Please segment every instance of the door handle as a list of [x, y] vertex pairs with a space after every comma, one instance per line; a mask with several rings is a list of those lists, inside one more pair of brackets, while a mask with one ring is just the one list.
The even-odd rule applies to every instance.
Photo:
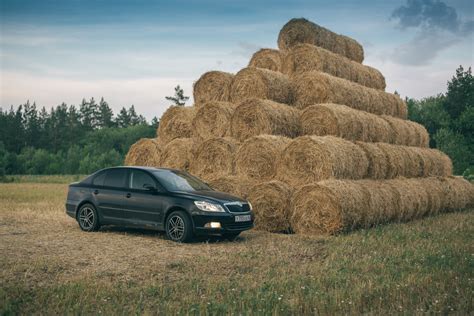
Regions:
[[94, 190], [93, 193], [94, 194], [96, 195], [100, 192], [98, 190]]
[[131, 193], [127, 193], [126, 196], [126, 198], [130, 198], [131, 197]]

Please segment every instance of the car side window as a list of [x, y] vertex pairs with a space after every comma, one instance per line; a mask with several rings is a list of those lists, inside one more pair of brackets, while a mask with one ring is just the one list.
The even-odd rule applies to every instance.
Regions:
[[93, 185], [96, 186], [102, 186], [104, 185], [105, 175], [106, 177], [106, 172], [103, 172], [94, 177], [94, 178], [92, 182]]
[[147, 173], [140, 170], [131, 170], [130, 173], [130, 189], [148, 190], [144, 187], [148, 186], [152, 186], [156, 188], [156, 185], [154, 179], [148, 174]]
[[106, 172], [105, 180], [104, 181], [104, 185], [110, 187], [114, 187], [121, 188], [125, 187], [127, 171], [126, 169], [111, 169]]

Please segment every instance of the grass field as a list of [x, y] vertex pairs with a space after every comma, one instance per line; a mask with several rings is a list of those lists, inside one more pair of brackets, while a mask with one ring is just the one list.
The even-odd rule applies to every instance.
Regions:
[[67, 188], [66, 184], [50, 183], [0, 183], [0, 314], [80, 314], [124, 314], [137, 313], [160, 314], [299, 314], [368, 313], [378, 314], [395, 313], [451, 313], [465, 314], [474, 312], [474, 211], [452, 213], [403, 224], [394, 224], [335, 237], [312, 237], [292, 235], [279, 235], [253, 231], [244, 233], [236, 242], [214, 240], [182, 245], [167, 241], [162, 233], [134, 229], [104, 228], [96, 233], [85, 233], [80, 231], [76, 222], [65, 215], [63, 206]]

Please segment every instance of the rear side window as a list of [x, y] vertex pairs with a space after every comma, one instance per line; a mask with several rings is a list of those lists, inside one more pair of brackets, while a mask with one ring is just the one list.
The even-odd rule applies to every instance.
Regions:
[[106, 174], [104, 184], [105, 186], [114, 187], [125, 187], [126, 177], [126, 169], [111, 169], [106, 172]]
[[103, 172], [99, 174], [93, 179], [92, 184], [96, 186], [102, 186], [104, 185], [105, 175], [106, 177], [106, 172]]
[[130, 188], [132, 189], [136, 189], [145, 190], [144, 186], [146, 185], [150, 185], [154, 187], [156, 187], [155, 182], [151, 176], [145, 172], [138, 170], [132, 170], [130, 173]]

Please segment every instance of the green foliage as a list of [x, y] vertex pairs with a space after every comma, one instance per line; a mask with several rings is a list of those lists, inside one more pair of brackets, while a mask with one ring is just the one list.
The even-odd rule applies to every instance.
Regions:
[[188, 96], [184, 96], [184, 91], [179, 85], [175, 87], [175, 92], [174, 96], [170, 96], [164, 97], [168, 100], [173, 102], [174, 104], [175, 105], [180, 106], [184, 106], [186, 102], [189, 98]]
[[408, 113], [409, 119], [423, 124], [427, 129], [431, 137], [430, 146], [440, 149], [449, 155], [452, 159], [455, 174], [462, 174], [467, 177], [471, 176], [474, 169], [474, 80], [470, 67], [466, 72], [461, 65], [456, 71], [456, 74], [448, 84], [447, 94], [426, 98], [421, 100], [407, 99]]
[[68, 106], [64, 103], [54, 108], [48, 113], [44, 107], [38, 112], [35, 104], [28, 103], [19, 106], [17, 110], [3, 111], [0, 107], [0, 176], [14, 174], [87, 174], [101, 168], [122, 164], [125, 155], [132, 144], [142, 137], [154, 137], [158, 123], [156, 119], [152, 125], [148, 125], [143, 115], [137, 115], [133, 105], [128, 110], [123, 108], [120, 114], [114, 119], [113, 113], [106, 101], [102, 98], [98, 106], [92, 98], [89, 102], [83, 100], [78, 110], [73, 106]]

